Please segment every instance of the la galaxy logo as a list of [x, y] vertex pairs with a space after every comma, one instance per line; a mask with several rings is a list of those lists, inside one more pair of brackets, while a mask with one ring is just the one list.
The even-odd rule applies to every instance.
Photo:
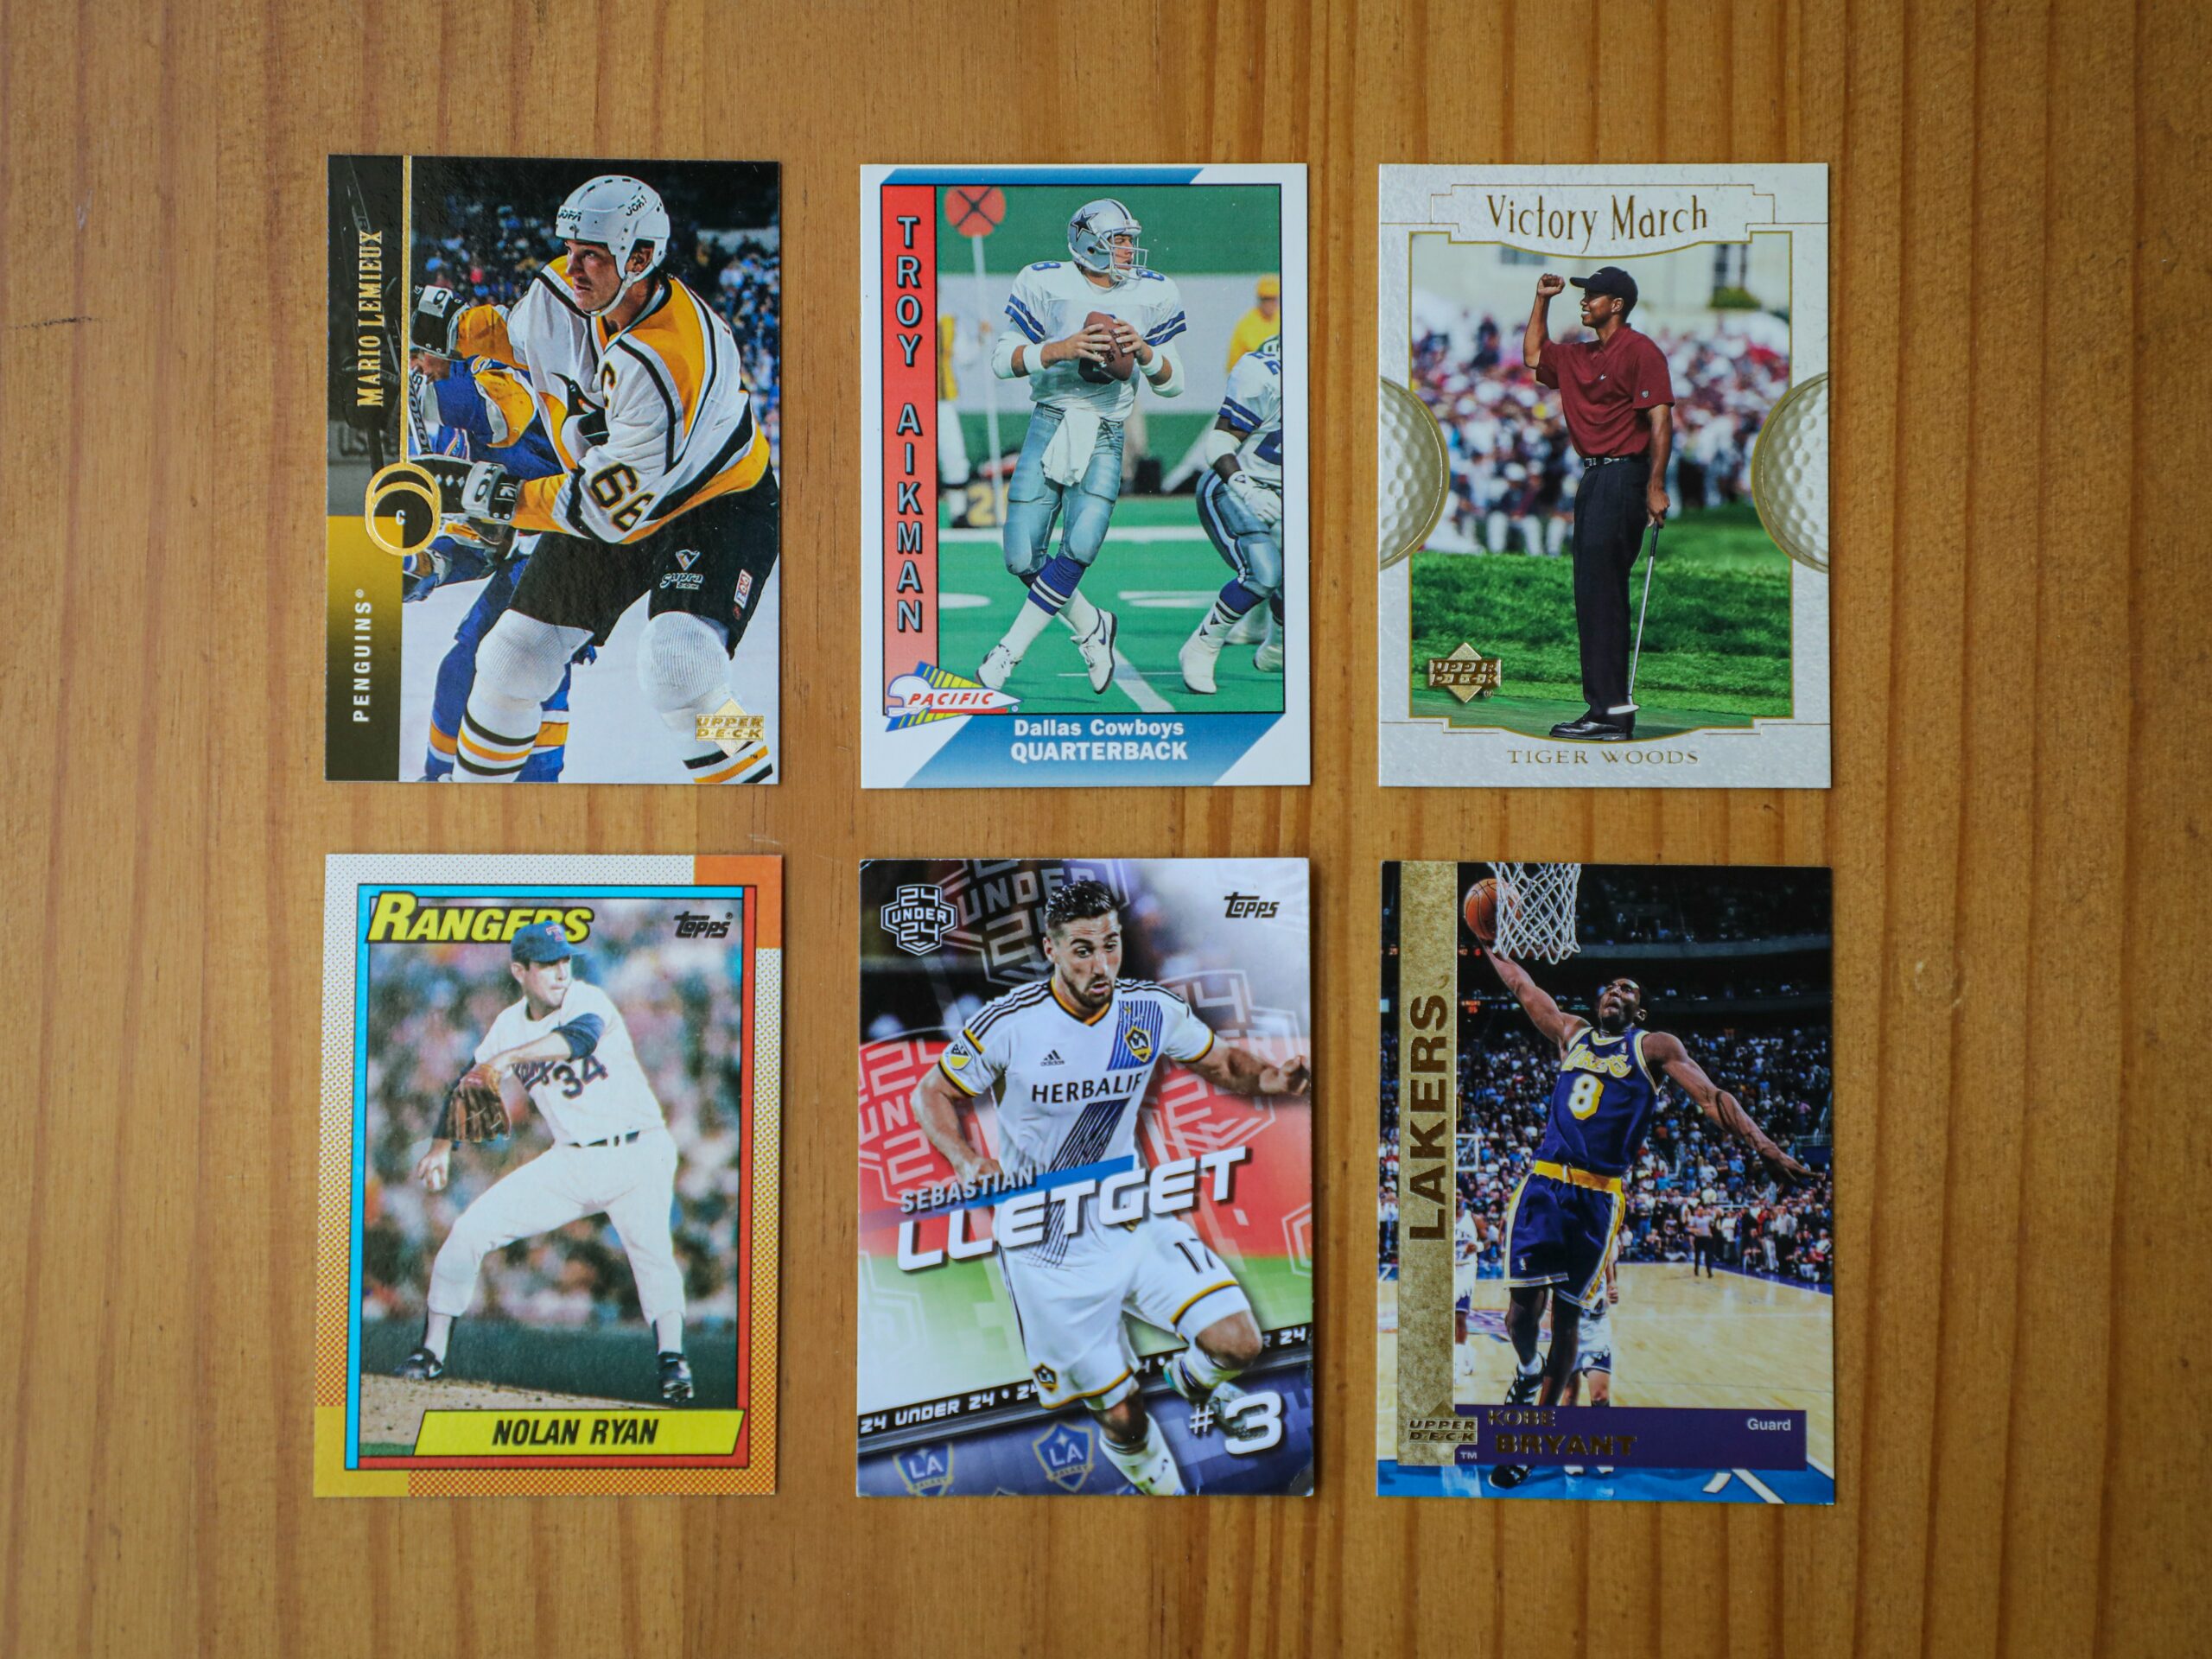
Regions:
[[919, 956], [938, 950], [944, 935], [957, 921], [957, 913], [943, 898], [939, 887], [928, 884], [909, 884], [899, 886], [893, 899], [879, 909], [880, 925], [904, 952]]
[[1125, 1035], [1125, 1043], [1132, 1057], [1141, 1064], [1148, 1062], [1152, 1057], [1152, 1046], [1150, 1034], [1142, 1027], [1133, 1027]]
[[1089, 1427], [1071, 1425], [1064, 1421], [1056, 1421], [1053, 1425], [1033, 1441], [1033, 1449], [1048, 1481], [1059, 1489], [1071, 1494], [1080, 1491], [1095, 1466], [1095, 1445]]
[[920, 1446], [896, 1453], [893, 1460], [899, 1477], [912, 1496], [943, 1496], [951, 1489], [954, 1477], [954, 1448], [949, 1442]]

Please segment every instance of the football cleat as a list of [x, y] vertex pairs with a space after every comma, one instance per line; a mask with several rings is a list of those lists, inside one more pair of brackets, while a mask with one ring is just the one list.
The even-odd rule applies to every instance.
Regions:
[[694, 1382], [692, 1371], [684, 1357], [678, 1352], [661, 1352], [658, 1357], [658, 1388], [662, 1401], [672, 1404], [688, 1402], [694, 1397]]
[[[1523, 1375], [1516, 1371], [1510, 1383], [1504, 1403], [1511, 1407], [1528, 1407], [1536, 1403], [1541, 1388], [1542, 1372]], [[1510, 1490], [1523, 1483], [1532, 1471], [1530, 1466], [1524, 1465], [1492, 1465], [1488, 1473], [1489, 1484], [1498, 1490]]]
[[1004, 642], [994, 645], [977, 670], [976, 679], [987, 688], [995, 691], [1001, 689], [1017, 664], [1017, 659]]
[[397, 1377], [411, 1380], [437, 1380], [444, 1375], [445, 1363], [426, 1347], [416, 1347], [394, 1370], [392, 1375]]
[[1253, 660], [1255, 670], [1264, 673], [1281, 673], [1283, 668], [1284, 654], [1280, 640], [1270, 639], [1255, 649]]
[[1103, 694], [1112, 681], [1115, 670], [1115, 644], [1119, 626], [1115, 613], [1103, 607], [1097, 607], [1098, 620], [1091, 633], [1076, 643], [1084, 663], [1090, 688], [1096, 694]]
[[1265, 605], [1254, 607], [1242, 616], [1229, 634], [1228, 643], [1241, 645], [1258, 645], [1266, 640], [1269, 613]]
[[1187, 639], [1179, 652], [1179, 664], [1184, 684], [1188, 690], [1200, 695], [1213, 695], [1216, 691], [1215, 666], [1220, 650], [1218, 644], [1208, 639], [1201, 631]]

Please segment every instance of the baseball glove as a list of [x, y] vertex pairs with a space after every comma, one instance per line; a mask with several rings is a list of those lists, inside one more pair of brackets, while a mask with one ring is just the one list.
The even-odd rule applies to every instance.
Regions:
[[480, 1062], [463, 1073], [452, 1085], [447, 1096], [444, 1138], [461, 1142], [482, 1142], [502, 1138], [509, 1133], [510, 1124], [499, 1082], [491, 1067]]

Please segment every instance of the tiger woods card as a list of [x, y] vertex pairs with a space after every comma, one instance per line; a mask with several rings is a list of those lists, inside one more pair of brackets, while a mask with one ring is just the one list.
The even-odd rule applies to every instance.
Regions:
[[1306, 181], [1303, 167], [864, 168], [861, 182], [863, 418], [862, 783], [867, 788], [1305, 784], [1309, 773]]
[[315, 1422], [315, 1491], [330, 1496], [763, 1493], [774, 1490], [781, 1020], [780, 861], [772, 857], [338, 855], [327, 860]]
[[874, 861], [861, 874], [858, 1488], [862, 1495], [1305, 1493], [1312, 1491], [1315, 1436], [1309, 888], [1304, 860]]
[[1377, 1487], [1383, 1495], [1789, 1503], [1834, 1502], [1833, 1081], [1829, 871], [1821, 868], [1413, 862], [1382, 867]]
[[1378, 340], [1379, 773], [1385, 785], [1826, 787], [1830, 781], [1827, 170], [1823, 165], [1387, 167], [1381, 168]]
[[779, 753], [779, 173], [773, 163], [352, 155], [330, 158], [327, 479], [326, 775], [333, 780], [748, 784], [772, 781]]

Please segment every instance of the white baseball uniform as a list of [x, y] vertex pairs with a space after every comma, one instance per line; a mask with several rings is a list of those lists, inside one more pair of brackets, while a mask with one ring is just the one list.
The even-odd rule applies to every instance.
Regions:
[[[957, 1089], [973, 1097], [995, 1087], [998, 1105], [996, 1157], [1005, 1173], [1020, 1182], [1047, 1185], [1073, 1171], [1096, 1179], [1140, 1166], [1135, 1132], [1150, 1079], [1160, 1059], [1202, 1059], [1216, 1039], [1179, 995], [1148, 981], [1120, 980], [1106, 1007], [1087, 1017], [1069, 1009], [1049, 981], [1017, 989], [986, 1006], [944, 1050], [939, 1065]], [[1132, 1225], [1098, 1225], [1086, 1204], [1084, 1226], [1071, 1235], [1061, 1224], [1064, 1205], [1046, 1205], [1047, 1226], [1038, 1243], [996, 1254], [1042, 1403], [1053, 1408], [1080, 1402], [1103, 1412], [1136, 1388], [1136, 1357], [1123, 1318], [1125, 1312], [1190, 1341], [1216, 1320], [1249, 1309], [1249, 1301], [1225, 1262], [1182, 1220], [1154, 1217]]]
[[468, 1310], [483, 1256], [519, 1238], [550, 1231], [587, 1216], [604, 1213], [614, 1226], [633, 1268], [642, 1311], [648, 1322], [684, 1309], [683, 1273], [674, 1254], [671, 1221], [678, 1154], [619, 1010], [600, 987], [575, 980], [560, 1008], [533, 1020], [524, 1000], [502, 1010], [474, 1052], [478, 1062], [560, 1031], [569, 1038], [570, 1058], [526, 1063], [513, 1073], [554, 1135], [554, 1146], [498, 1180], [464, 1211], [437, 1254], [427, 1301], [431, 1313], [459, 1318]]

